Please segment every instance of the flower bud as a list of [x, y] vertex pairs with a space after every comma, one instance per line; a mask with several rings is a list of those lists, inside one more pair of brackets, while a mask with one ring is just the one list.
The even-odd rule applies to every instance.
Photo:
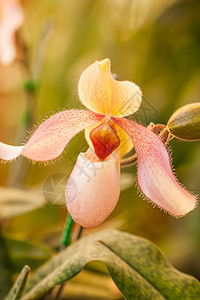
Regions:
[[172, 135], [179, 139], [184, 140], [192, 141], [200, 139], [200, 102], [196, 102], [198, 103], [194, 103], [186, 105], [182, 107], [173, 113], [169, 120], [167, 125], [168, 129]]

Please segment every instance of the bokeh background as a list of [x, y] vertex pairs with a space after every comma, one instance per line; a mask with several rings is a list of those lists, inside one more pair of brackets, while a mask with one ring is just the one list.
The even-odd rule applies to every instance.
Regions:
[[[75, 1], [56, 0], [24, 0], [22, 4], [25, 12], [25, 21], [18, 35], [18, 40], [26, 45], [26, 56], [19, 48], [18, 59], [11, 65], [6, 67], [0, 66], [0, 141], [11, 144], [22, 144], [34, 128], [32, 124], [38, 124], [49, 116], [64, 109], [83, 107], [78, 98], [77, 86], [80, 74], [89, 64], [107, 57], [112, 61], [112, 71], [117, 74], [119, 80], [132, 80], [141, 87], [144, 96], [142, 108], [131, 118], [146, 126], [150, 122], [166, 124], [171, 114], [182, 105], [200, 100], [200, 2], [196, 0], [159, 0], [79, 0]], [[32, 163], [21, 158], [11, 163], [0, 165], [0, 213], [1, 227], [0, 250], [0, 299], [5, 294], [16, 275], [26, 262], [33, 270], [55, 253], [59, 246], [61, 234], [67, 214], [62, 198], [54, 203], [55, 190], [62, 195], [65, 188], [65, 182], [72, 169], [79, 151], [87, 150], [83, 132], [75, 137], [59, 159], [49, 164]], [[200, 228], [199, 207], [184, 218], [176, 219], [153, 207], [145, 201], [141, 199], [135, 185], [137, 181], [137, 167], [133, 166], [122, 170], [122, 190], [118, 205], [112, 214], [99, 228], [85, 231], [85, 235], [104, 228], [117, 228], [146, 238], [157, 244], [177, 269], [200, 278], [199, 250], [200, 246]], [[92, 263], [79, 276], [66, 286], [64, 299], [121, 299], [119, 294], [112, 283], [103, 265]], [[170, 144], [171, 153], [178, 178], [188, 189], [196, 194], [200, 194], [200, 142], [185, 142], [174, 139]], [[34, 94], [29, 71], [38, 84]], [[32, 120], [27, 121], [27, 106], [31, 114]], [[53, 191], [49, 197], [46, 192]], [[50, 184], [52, 177], [54, 186]], [[22, 61], [28, 64], [28, 69]]]

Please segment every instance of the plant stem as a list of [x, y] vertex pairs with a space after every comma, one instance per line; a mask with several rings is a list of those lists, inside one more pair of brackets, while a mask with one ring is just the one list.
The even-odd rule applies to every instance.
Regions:
[[136, 153], [131, 156], [126, 158], [125, 158], [121, 160], [120, 165], [122, 168], [127, 167], [133, 165], [137, 162], [137, 155]]
[[69, 242], [71, 232], [72, 226], [74, 222], [70, 214], [68, 213], [66, 220], [66, 221], [62, 235], [61, 239], [61, 243], [60, 250], [61, 251], [65, 248], [70, 244], [70, 240]]
[[84, 228], [83, 226], [80, 226], [78, 234], [76, 238], [76, 240], [79, 240], [81, 238]]

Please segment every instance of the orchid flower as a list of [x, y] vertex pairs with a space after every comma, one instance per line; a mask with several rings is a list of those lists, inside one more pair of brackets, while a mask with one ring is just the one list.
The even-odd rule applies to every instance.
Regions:
[[[80, 153], [74, 168], [69, 178], [66, 189], [66, 202], [68, 210], [75, 221], [85, 227], [95, 227], [102, 223], [114, 209], [119, 198], [120, 190], [120, 157], [129, 152], [133, 145], [137, 154], [138, 166], [138, 184], [143, 193], [150, 201], [171, 214], [177, 216], [183, 216], [195, 208], [196, 204], [196, 198], [183, 188], [178, 182], [173, 174], [167, 149], [158, 136], [149, 129], [130, 120], [123, 118], [138, 110], [142, 100], [142, 93], [137, 85], [128, 81], [117, 81], [112, 77], [109, 59], [104, 59], [89, 66], [82, 74], [79, 81], [78, 89], [80, 100], [90, 110], [67, 110], [54, 115], [41, 124], [25, 145], [16, 147], [0, 143], [0, 158], [4, 160], [11, 160], [21, 155], [36, 161], [48, 161], [58, 157], [72, 138], [79, 132], [84, 129], [89, 148], [86, 153]], [[72, 198], [69, 192], [71, 186], [76, 190]]]
[[0, 62], [4, 65], [10, 64], [15, 58], [16, 57], [15, 40], [15, 34], [22, 24], [24, 17], [23, 11], [20, 4], [18, 0], [0, 0]]

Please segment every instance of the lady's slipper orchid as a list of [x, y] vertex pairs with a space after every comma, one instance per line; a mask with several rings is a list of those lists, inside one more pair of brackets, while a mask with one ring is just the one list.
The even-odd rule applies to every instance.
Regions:
[[10, 64], [15, 58], [16, 57], [15, 40], [15, 34], [22, 24], [24, 17], [23, 11], [20, 4], [18, 0], [0, 0], [0, 62], [4, 65]]
[[[107, 59], [94, 63], [85, 70], [80, 77], [78, 89], [80, 99], [84, 105], [93, 111], [81, 110], [70, 110], [61, 112], [51, 117], [38, 127], [25, 146], [15, 147], [0, 143], [0, 157], [4, 160], [11, 160], [21, 155], [36, 161], [46, 161], [54, 159], [61, 154], [68, 143], [77, 133], [86, 128], [86, 138], [90, 146], [88, 151], [79, 155], [75, 166], [69, 179], [66, 190], [66, 202], [69, 211], [75, 221], [85, 227], [93, 227], [99, 225], [113, 210], [118, 200], [120, 191], [119, 187], [120, 179], [120, 157], [129, 151], [134, 144], [138, 160], [138, 183], [145, 196], [161, 208], [176, 216], [183, 216], [196, 207], [196, 199], [178, 183], [171, 169], [169, 156], [165, 146], [158, 136], [148, 129], [134, 122], [121, 117], [130, 115], [139, 108], [142, 97], [139, 87], [133, 83], [128, 81], [119, 82], [112, 78], [110, 67], [110, 61]], [[76, 193], [70, 194], [70, 187], [76, 185]]]

